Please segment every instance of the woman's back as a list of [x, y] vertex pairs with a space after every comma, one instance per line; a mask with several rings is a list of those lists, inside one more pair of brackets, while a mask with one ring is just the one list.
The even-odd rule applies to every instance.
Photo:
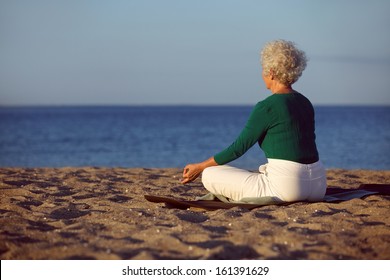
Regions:
[[268, 126], [266, 130], [259, 139], [259, 144], [264, 151], [267, 158], [281, 159], [288, 160], [305, 164], [309, 164], [318, 161], [318, 153], [315, 142], [315, 131], [314, 110], [310, 101], [304, 96], [297, 92], [285, 94], [274, 94], [270, 96], [256, 105], [259, 110], [257, 117], [259, 123], [266, 121]]

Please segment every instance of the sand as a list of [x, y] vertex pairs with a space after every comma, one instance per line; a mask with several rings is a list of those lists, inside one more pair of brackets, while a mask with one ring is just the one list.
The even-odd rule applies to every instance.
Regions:
[[[355, 199], [338, 203], [297, 203], [285, 206], [266, 206], [249, 211], [238, 207], [227, 210], [207, 211], [193, 208], [185, 210], [167, 208], [164, 204], [150, 203], [143, 198], [145, 194], [161, 195], [191, 199], [206, 193], [199, 180], [185, 186], [179, 183], [181, 169], [109, 168], [0, 168], [0, 260], [25, 259], [100, 259], [104, 260], [119, 259], [390, 259], [390, 196], [373, 195], [362, 199]], [[328, 183], [330, 187], [356, 188], [362, 183], [390, 183], [390, 171], [348, 170], [333, 169], [328, 171]]]

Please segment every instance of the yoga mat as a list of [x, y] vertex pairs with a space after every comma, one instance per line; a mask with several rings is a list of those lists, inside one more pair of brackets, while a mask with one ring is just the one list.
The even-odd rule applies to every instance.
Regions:
[[[268, 205], [288, 205], [296, 202], [281, 202], [271, 197], [255, 198], [243, 198], [244, 201], [232, 202], [227, 201], [226, 198], [221, 201], [221, 197], [217, 197], [211, 194], [207, 194], [198, 200], [191, 201], [178, 198], [166, 197], [162, 196], [146, 195], [144, 196], [146, 200], [155, 203], [165, 203], [168, 207], [182, 209], [187, 209], [193, 207], [207, 210], [228, 209], [235, 207], [241, 207], [249, 210]], [[325, 196], [322, 202], [336, 202], [345, 201], [356, 198], [362, 198], [371, 195], [390, 195], [390, 184], [363, 184], [357, 189], [328, 188]]]
[[217, 200], [197, 200], [193, 201], [183, 200], [179, 198], [174, 198], [158, 196], [149, 195], [145, 195], [146, 200], [156, 203], [165, 203], [168, 207], [182, 209], [187, 209], [191, 207], [204, 209], [206, 210], [229, 209], [235, 207], [239, 207], [251, 210], [258, 207], [268, 205], [274, 204], [276, 203], [262, 204], [238, 203], [234, 203], [228, 202], [228, 203]]

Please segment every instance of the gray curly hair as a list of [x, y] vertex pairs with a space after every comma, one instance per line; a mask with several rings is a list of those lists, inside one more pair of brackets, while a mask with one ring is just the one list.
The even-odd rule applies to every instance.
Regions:
[[291, 85], [297, 81], [306, 67], [307, 63], [307, 59], [305, 53], [297, 48], [293, 42], [282, 40], [276, 40], [267, 43], [264, 47], [261, 52], [261, 62], [264, 74], [266, 75], [270, 75], [271, 71], [274, 78], [281, 83], [285, 85]]

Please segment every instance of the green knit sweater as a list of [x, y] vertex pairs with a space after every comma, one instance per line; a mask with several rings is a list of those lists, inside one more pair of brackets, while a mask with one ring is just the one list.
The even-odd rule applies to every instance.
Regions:
[[242, 155], [258, 141], [267, 158], [287, 160], [305, 164], [313, 163], [319, 160], [318, 152], [316, 147], [315, 138], [315, 131], [314, 110], [310, 101], [300, 93], [296, 92], [285, 94], [273, 94], [264, 100], [258, 103], [254, 108], [244, 128], [236, 140], [227, 148], [214, 156], [215, 161], [220, 165], [230, 162], [238, 158]]

